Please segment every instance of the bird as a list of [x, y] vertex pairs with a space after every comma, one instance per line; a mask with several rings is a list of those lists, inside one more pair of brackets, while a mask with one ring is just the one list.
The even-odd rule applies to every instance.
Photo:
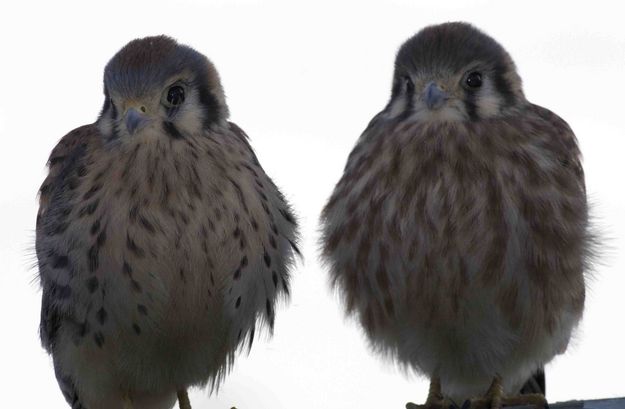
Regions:
[[320, 254], [329, 274], [331, 286], [338, 292], [347, 315], [359, 321], [373, 352], [430, 379], [430, 389], [424, 405], [407, 404], [407, 408], [498, 407], [519, 404], [546, 405], [543, 366], [564, 351], [583, 314], [586, 283], [595, 241], [591, 227], [580, 151], [576, 137], [567, 122], [549, 110], [529, 102], [524, 95], [521, 78], [509, 53], [495, 39], [467, 22], [448, 22], [424, 27], [400, 46], [396, 55], [390, 99], [382, 111], [373, 117], [349, 154], [344, 170], [320, 215]]
[[229, 111], [217, 69], [202, 53], [163, 35], [134, 39], [118, 51], [104, 68], [104, 104], [95, 122], [72, 130], [54, 147], [48, 161], [49, 171], [39, 191], [39, 209], [36, 222], [36, 251], [39, 281], [42, 289], [40, 336], [44, 348], [52, 357], [56, 378], [67, 403], [74, 409], [125, 408], [172, 408], [178, 398], [181, 408], [191, 408], [186, 389], [192, 385], [217, 389], [231, 367], [237, 353], [251, 347], [257, 329], [272, 334], [277, 302], [288, 297], [291, 272], [298, 254], [298, 221], [290, 204], [261, 166], [245, 132], [229, 119]]

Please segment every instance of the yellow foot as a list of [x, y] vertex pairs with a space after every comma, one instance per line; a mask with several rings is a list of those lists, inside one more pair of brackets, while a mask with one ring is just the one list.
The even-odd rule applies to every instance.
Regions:
[[177, 392], [179, 408], [182, 409], [191, 409], [191, 406], [187, 391], [186, 389], [182, 389]]
[[483, 397], [473, 398], [466, 401], [462, 404], [462, 409], [500, 409], [504, 407], [519, 406], [533, 406], [542, 409], [548, 409], [548, 405], [545, 396], [541, 394], [527, 394], [508, 396], [504, 395], [504, 394], [500, 376], [496, 376], [487, 392]]
[[406, 409], [459, 409], [457, 405], [453, 402], [447, 399], [442, 399], [440, 400], [427, 402], [421, 405], [413, 404], [415, 403], [410, 402], [405, 405]]
[[425, 403], [421, 405], [413, 404], [415, 403], [410, 402], [405, 405], [406, 409], [459, 409], [457, 405], [453, 402], [443, 397], [441, 389], [440, 380], [438, 377], [434, 377], [431, 379], [430, 386], [428, 396]]
[[122, 409], [133, 409], [134, 407], [131, 398], [127, 395], [123, 397]]

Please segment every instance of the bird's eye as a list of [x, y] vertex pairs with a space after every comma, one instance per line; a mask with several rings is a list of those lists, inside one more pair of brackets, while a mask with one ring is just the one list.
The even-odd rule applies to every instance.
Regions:
[[465, 81], [467, 86], [471, 88], [479, 88], [482, 84], [482, 77], [481, 73], [477, 72], [472, 72], [467, 76]]
[[185, 92], [183, 87], [179, 85], [174, 85], [169, 88], [167, 92], [166, 100], [170, 105], [175, 106], [180, 105], [184, 101], [185, 97]]

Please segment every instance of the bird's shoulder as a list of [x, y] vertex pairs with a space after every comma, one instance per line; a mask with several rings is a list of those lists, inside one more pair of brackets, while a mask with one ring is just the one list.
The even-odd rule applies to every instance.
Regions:
[[249, 150], [253, 150], [249, 141], [250, 139], [246, 132], [234, 122], [227, 122], [227, 129], [236, 140], [240, 143], [246, 146]]
[[571, 169], [585, 190], [584, 179], [584, 174], [582, 162], [582, 155], [578, 143], [577, 137], [568, 123], [558, 115], [550, 110], [541, 106], [534, 104], [529, 104], [528, 113], [538, 120], [534, 122], [539, 124], [537, 128], [543, 138], [543, 145], [557, 156], [560, 163], [563, 167]]
[[229, 121], [228, 123], [228, 127], [231, 132], [238, 138], [242, 140], [247, 142], [249, 139], [249, 137], [242, 128], [237, 125], [236, 123]]
[[246, 132], [234, 122], [227, 122], [228, 130], [234, 137], [237, 143], [244, 146], [250, 156], [250, 159], [255, 166], [262, 168], [253, 148], [250, 143], [250, 139]]
[[541, 121], [548, 127], [547, 131], [554, 141], [554, 142], [558, 142], [561, 147], [571, 152], [579, 153], [577, 139], [572, 129], [567, 122], [555, 113], [548, 109], [538, 105], [532, 104], [528, 107], [529, 113], [533, 115]]
[[379, 152], [380, 146], [385, 140], [387, 135], [396, 131], [396, 126], [402, 122], [397, 119], [389, 119], [386, 110], [383, 110], [375, 115], [369, 122], [360, 135], [355, 145], [350, 153], [344, 170], [347, 171], [351, 163], [355, 161], [364, 151], [368, 151]]
[[297, 219], [287, 199], [275, 183], [272, 178], [267, 175], [261, 165], [249, 141], [249, 138], [243, 129], [233, 122], [228, 122], [228, 128], [238, 143], [244, 146], [248, 153], [249, 164], [243, 164], [254, 176], [257, 184], [262, 190], [264, 185], [258, 179], [259, 177], [270, 185], [265, 187], [268, 189], [265, 193], [269, 193], [269, 196], [273, 198], [274, 202], [277, 206], [277, 211], [287, 223], [289, 229], [292, 233], [292, 237], [289, 242], [295, 253], [302, 255], [296, 244], [298, 234], [297, 231]]
[[102, 141], [99, 131], [95, 123], [81, 126], [71, 131], [61, 138], [57, 144], [52, 150], [47, 162], [48, 173], [39, 190], [39, 217], [45, 212], [55, 191], [64, 180], [65, 176], [78, 165], [87, 152], [92, 151], [101, 147]]

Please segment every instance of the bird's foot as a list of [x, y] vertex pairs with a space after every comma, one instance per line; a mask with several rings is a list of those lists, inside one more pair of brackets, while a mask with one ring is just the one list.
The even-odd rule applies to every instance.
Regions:
[[444, 398], [439, 400], [426, 401], [424, 404], [418, 405], [414, 403], [410, 402], [405, 405], [406, 409], [460, 409], [456, 404], [456, 403], [448, 399]]
[[131, 398], [127, 394], [123, 396], [122, 401], [122, 409], [134, 409], [134, 406]]
[[444, 398], [442, 394], [440, 381], [438, 377], [434, 377], [431, 379], [430, 386], [428, 396], [425, 403], [421, 405], [413, 404], [415, 403], [410, 402], [405, 405], [406, 409], [460, 409], [456, 404], [456, 403], [446, 398]]
[[182, 389], [177, 392], [179, 408], [182, 409], [191, 409], [191, 406], [187, 391], [186, 389]]
[[540, 409], [548, 409], [548, 404], [543, 394], [524, 394], [522, 395], [505, 396], [500, 396], [499, 399], [493, 399], [490, 397], [486, 396], [478, 398], [473, 398], [464, 402], [461, 409], [499, 409], [504, 407], [523, 406], [533, 406]]
[[535, 408], [548, 409], [548, 405], [544, 394], [523, 394], [508, 396], [504, 394], [500, 376], [496, 376], [488, 391], [484, 396], [470, 399], [464, 402], [461, 409], [500, 409], [504, 407], [521, 406], [534, 406]]

